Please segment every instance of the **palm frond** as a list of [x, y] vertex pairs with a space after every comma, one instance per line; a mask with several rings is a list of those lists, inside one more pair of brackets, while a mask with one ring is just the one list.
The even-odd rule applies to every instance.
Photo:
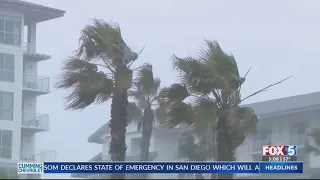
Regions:
[[102, 20], [94, 19], [92, 24], [88, 25], [83, 29], [81, 33], [81, 37], [79, 41], [80, 43], [80, 47], [77, 53], [77, 57], [89, 61], [99, 59], [101, 58], [106, 61], [110, 61], [106, 64], [110, 65], [114, 65], [113, 70], [120, 63], [126, 65], [137, 58], [137, 54], [131, 51], [131, 50], [126, 44], [123, 39], [121, 35], [121, 31], [119, 25], [114, 23], [108, 23]]
[[258, 121], [258, 118], [253, 109], [248, 107], [235, 107], [230, 109], [231, 132], [234, 141], [234, 143], [233, 141], [235, 147], [236, 147], [240, 146], [248, 135], [252, 135], [256, 134], [256, 129]]
[[171, 105], [171, 106], [166, 113], [165, 126], [169, 128], [177, 127], [179, 125], [189, 125], [189, 126], [193, 124], [195, 120], [194, 117], [194, 113], [191, 105], [181, 102], [180, 103], [176, 103]]
[[214, 102], [206, 97], [199, 97], [201, 98], [196, 98], [193, 103], [194, 107], [195, 119], [194, 125], [195, 129], [199, 131], [203, 131], [205, 129], [210, 125], [208, 124], [214, 123], [216, 119], [215, 108], [216, 110], [217, 106], [216, 102]]
[[150, 94], [154, 97], [159, 95], [160, 87], [161, 83], [161, 79], [159, 78], [154, 78], [154, 81], [152, 85], [150, 90]]
[[175, 69], [179, 72], [181, 82], [187, 85], [190, 89], [191, 90], [195, 92], [199, 92], [208, 94], [210, 92], [212, 85], [212, 79], [207, 78], [206, 73], [208, 70], [206, 66], [200, 61], [189, 56], [189, 57], [184, 58], [180, 58], [174, 55], [172, 59], [173, 61], [174, 70]]
[[232, 76], [236, 77], [236, 78], [240, 76], [239, 73], [238, 69], [237, 64], [233, 56], [228, 54], [224, 52], [217, 41], [211, 41], [205, 40], [206, 44], [206, 45], [200, 52], [198, 56], [199, 61], [200, 60], [207, 66], [211, 73], [209, 74], [218, 74], [224, 77]]
[[102, 103], [108, 100], [112, 97], [114, 86], [113, 79], [107, 77], [103, 72], [99, 71], [96, 66], [84, 61], [77, 60], [67, 62], [64, 68], [65, 70], [58, 81], [55, 87], [62, 89], [73, 88], [73, 92], [66, 97], [66, 109], [83, 109], [92, 104], [93, 103]]
[[171, 102], [181, 102], [186, 98], [190, 95], [189, 94], [188, 90], [186, 86], [181, 84], [173, 84], [169, 87], [163, 88], [159, 94], [159, 95], [163, 100]]
[[152, 86], [154, 82], [153, 74], [152, 69], [152, 65], [150, 64], [144, 64], [139, 70], [137, 74], [137, 76], [135, 80], [139, 85], [142, 91], [147, 92], [149, 92], [150, 91]]

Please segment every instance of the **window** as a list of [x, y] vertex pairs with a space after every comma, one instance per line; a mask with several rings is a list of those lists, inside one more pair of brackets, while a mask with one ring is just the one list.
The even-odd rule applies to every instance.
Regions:
[[13, 120], [13, 105], [14, 97], [13, 93], [9, 92], [6, 92], [0, 91], [0, 120]]
[[14, 82], [14, 64], [15, 56], [12, 54], [0, 53], [0, 81], [10, 82]]
[[13, 17], [4, 15], [0, 15], [0, 43], [8, 44], [11, 45], [20, 46], [21, 44], [21, 18]]
[[12, 179], [16, 179], [18, 177], [17, 172], [17, 168], [9, 167], [2, 167], [1, 165], [0, 170], [0, 174], [2, 178], [7, 177], [5, 178]]
[[12, 131], [8, 130], [0, 130], [0, 158], [11, 159], [12, 157]]

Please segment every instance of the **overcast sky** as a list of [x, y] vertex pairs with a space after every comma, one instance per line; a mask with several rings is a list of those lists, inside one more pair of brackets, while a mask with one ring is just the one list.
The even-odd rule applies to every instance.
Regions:
[[[193, 55], [203, 45], [204, 39], [217, 40], [225, 51], [233, 53], [237, 61], [242, 75], [252, 66], [253, 68], [249, 75], [242, 94], [244, 96], [267, 85], [293, 74], [293, 78], [264, 93], [250, 99], [246, 103], [272, 99], [318, 91], [320, 87], [318, 78], [319, 74], [320, 10], [320, 1], [316, 0], [258, 0], [232, 0], [112, 0], [27, 0], [27, 1], [60, 9], [67, 11], [64, 17], [39, 24], [37, 30], [37, 52], [52, 55], [52, 59], [40, 63], [39, 76], [50, 76], [52, 86], [60, 72], [62, 61], [72, 54], [77, 47], [81, 29], [93, 18], [101, 18], [107, 21], [114, 21], [120, 24], [123, 36], [130, 47], [137, 52], [145, 45], [147, 45], [139, 61], [140, 63], [147, 62], [153, 64], [155, 76], [161, 77], [163, 86], [175, 82], [176, 75], [172, 70], [172, 64], [170, 58], [173, 53], [179, 56]], [[53, 149], [58, 151], [58, 161], [86, 161], [101, 151], [101, 146], [87, 143], [87, 137], [110, 118], [110, 103], [92, 106], [82, 112], [76, 111], [65, 111], [63, 98], [68, 91], [59, 91], [52, 89], [52, 93], [38, 97], [38, 113], [50, 113], [51, 131], [38, 135], [38, 148]]]

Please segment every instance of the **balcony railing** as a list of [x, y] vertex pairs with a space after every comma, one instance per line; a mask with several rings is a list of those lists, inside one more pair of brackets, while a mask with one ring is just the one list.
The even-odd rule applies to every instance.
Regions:
[[251, 144], [249, 144], [249, 152], [257, 152], [261, 151], [262, 147], [262, 145], [267, 145], [271, 144], [271, 141], [267, 139], [263, 140], [253, 140]]
[[27, 74], [24, 74], [23, 79], [23, 87], [36, 90], [42, 91], [46, 91], [46, 92], [50, 90], [49, 85], [50, 82], [49, 77], [44, 77]]
[[26, 42], [24, 42], [23, 47], [23, 49], [25, 52], [32, 53], [34, 52], [34, 49], [32, 49], [32, 43]]
[[24, 126], [35, 128], [46, 130], [49, 128], [49, 115], [45, 114], [39, 114], [31, 112], [23, 112], [22, 123], [23, 127]]
[[56, 160], [57, 152], [53, 150], [49, 150], [51, 151], [47, 151], [35, 154], [31, 156], [27, 157], [21, 157], [23, 161], [34, 161], [39, 162], [50, 161], [54, 161]]
[[289, 138], [289, 143], [287, 144], [298, 145], [304, 145], [306, 140], [307, 140], [307, 136], [304, 134], [297, 134], [295, 135], [290, 135]]

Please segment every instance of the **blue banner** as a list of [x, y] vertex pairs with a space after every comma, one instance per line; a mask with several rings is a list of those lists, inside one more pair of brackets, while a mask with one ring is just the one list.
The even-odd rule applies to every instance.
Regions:
[[91, 162], [44, 162], [43, 171], [45, 173], [66, 173], [70, 174], [77, 173], [214, 173], [225, 174], [248, 173], [303, 173], [303, 166], [302, 162], [125, 162], [121, 163], [109, 162], [99, 162], [95, 163]]

